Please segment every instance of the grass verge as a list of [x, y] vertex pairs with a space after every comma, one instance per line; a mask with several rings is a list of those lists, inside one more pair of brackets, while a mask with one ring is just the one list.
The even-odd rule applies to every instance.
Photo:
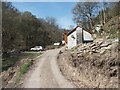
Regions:
[[29, 68], [33, 63], [33, 61], [30, 61], [28, 62], [22, 66], [22, 67], [19, 71], [19, 75], [17, 77], [15, 81], [15, 85], [16, 84], [20, 81], [20, 79], [24, 74], [25, 73], [29, 70]]
[[21, 70], [19, 70], [20, 74], [24, 74], [29, 68], [33, 63], [33, 61], [31, 61], [23, 65]]
[[[33, 59], [38, 58], [36, 57], [42, 54], [41, 52], [22, 52], [24, 53], [19, 53], [19, 55], [16, 55], [15, 57], [15, 55], [9, 58], [4, 58], [2, 59], [3, 63], [2, 61], [3, 65], [2, 67], [4, 70], [2, 71], [6, 70], [8, 71], [3, 72], [3, 78], [5, 74], [6, 75], [9, 75], [4, 77], [6, 78], [2, 80], [5, 82], [3, 83], [7, 83], [3, 86], [6, 87], [11, 87], [9, 88], [13, 87], [17, 87], [15, 86], [19, 85], [19, 82], [24, 75], [29, 69], [31, 65], [32, 65], [35, 60]], [[9, 70], [6, 69], [9, 69], [9, 67], [14, 67]]]
[[25, 52], [21, 53], [18, 55], [8, 58], [2, 58], [2, 71], [8, 70], [8, 69], [14, 65], [14, 64], [22, 59], [30, 58], [33, 59], [38, 56], [42, 54], [43, 53], [37, 52], [33, 52], [35, 53], [29, 52]]

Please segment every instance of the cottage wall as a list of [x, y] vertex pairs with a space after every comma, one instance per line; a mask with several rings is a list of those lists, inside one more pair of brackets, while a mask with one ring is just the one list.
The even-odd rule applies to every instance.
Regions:
[[77, 44], [85, 42], [89, 42], [93, 41], [93, 37], [91, 33], [89, 31], [85, 30], [84, 31], [82, 27], [78, 27], [74, 29], [73, 30], [73, 31], [69, 33], [67, 39], [67, 43], [68, 49], [70, 49], [76, 46], [77, 46]]
[[84, 41], [93, 41], [93, 37], [92, 34], [91, 34], [88, 32], [84, 30], [83, 31], [83, 35]]
[[82, 28], [78, 27], [76, 30], [77, 38], [77, 44], [84, 42], [83, 41], [83, 37], [82, 32], [83, 34]]
[[68, 49], [70, 49], [77, 45], [76, 39], [77, 41], [76, 31], [75, 31], [69, 35], [68, 38]]

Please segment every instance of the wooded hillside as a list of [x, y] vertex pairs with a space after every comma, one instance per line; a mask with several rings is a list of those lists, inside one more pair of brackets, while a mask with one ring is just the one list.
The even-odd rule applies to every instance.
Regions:
[[3, 53], [9, 52], [14, 49], [22, 50], [25, 49], [29, 49], [34, 46], [39, 45], [41, 45], [45, 47], [47, 45], [53, 44], [55, 42], [61, 41], [62, 39], [62, 32], [63, 30], [59, 28], [59, 27], [56, 23], [56, 19], [52, 17], [48, 17], [45, 19], [40, 18], [36, 18], [32, 13], [27, 11], [22, 13], [13, 6], [12, 3], [8, 2], [2, 2], [2, 34], [2, 44], [3, 50], [2, 48]]
[[116, 16], [120, 15], [120, 2], [78, 2], [73, 9], [73, 11], [72, 11], [74, 16], [73, 19], [77, 25], [78, 24], [79, 24], [91, 30], [93, 29], [96, 24], [99, 25], [97, 24], [105, 25], [105, 23], [106, 23], [111, 19]]

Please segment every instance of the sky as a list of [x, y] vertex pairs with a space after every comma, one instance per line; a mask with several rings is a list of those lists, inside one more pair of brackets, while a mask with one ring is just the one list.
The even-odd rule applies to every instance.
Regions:
[[56, 18], [57, 22], [57, 23], [60, 27], [61, 28], [66, 29], [70, 29], [70, 25], [75, 26], [75, 24], [73, 20], [73, 17], [72, 10], [74, 7], [76, 3], [74, 2], [13, 2], [12, 5], [17, 8], [20, 12], [28, 11], [30, 12], [38, 18], [44, 18], [44, 20], [47, 16]]

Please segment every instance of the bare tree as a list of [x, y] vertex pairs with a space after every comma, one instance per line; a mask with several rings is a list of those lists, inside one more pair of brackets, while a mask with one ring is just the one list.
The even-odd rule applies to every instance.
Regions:
[[[97, 2], [78, 2], [74, 8], [73, 11], [74, 16], [73, 20], [77, 23], [81, 23], [82, 24], [83, 18], [85, 22], [86, 21], [90, 22], [89, 23], [90, 28], [94, 27], [93, 26], [93, 20], [92, 19], [96, 13], [99, 13], [97, 12], [98, 4]], [[85, 20], [85, 19], [86, 19], [87, 20]]]
[[108, 7], [109, 9], [112, 8], [114, 6], [115, 6], [116, 3], [114, 2], [106, 2], [106, 0], [103, 0], [102, 4], [103, 16], [103, 24], [105, 24], [107, 19], [107, 13], [106, 12]]

